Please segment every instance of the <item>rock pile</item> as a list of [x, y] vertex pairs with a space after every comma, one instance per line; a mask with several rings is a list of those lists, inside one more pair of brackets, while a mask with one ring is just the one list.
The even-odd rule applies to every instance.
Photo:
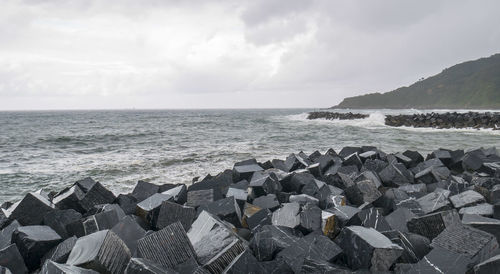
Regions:
[[368, 117], [369, 115], [364, 114], [352, 113], [350, 112], [346, 113], [326, 112], [309, 112], [308, 115], [307, 119], [311, 120], [314, 119], [325, 119], [330, 120], [337, 119], [342, 120], [363, 119]]
[[385, 119], [385, 124], [391, 126], [423, 127], [442, 128], [489, 128], [499, 130], [500, 128], [500, 112], [489, 112], [481, 113], [475, 112], [459, 113], [455, 112], [437, 113], [431, 112], [433, 113], [406, 115], [387, 115]]
[[296, 273], [348, 273], [357, 272], [434, 273], [498, 273], [500, 262], [498, 243], [500, 236], [500, 157], [495, 148], [468, 151], [439, 149], [424, 157], [416, 151], [388, 154], [374, 147], [345, 147], [337, 154], [332, 148], [323, 154], [317, 151], [308, 156], [302, 152], [288, 156], [285, 160], [274, 160], [260, 163], [253, 159], [236, 163], [233, 168], [214, 176], [209, 175], [189, 186], [170, 184], [157, 185], [139, 180], [132, 193], [115, 195], [98, 182], [88, 177], [57, 193], [33, 192], [14, 204], [3, 204], [0, 216], [0, 273]]

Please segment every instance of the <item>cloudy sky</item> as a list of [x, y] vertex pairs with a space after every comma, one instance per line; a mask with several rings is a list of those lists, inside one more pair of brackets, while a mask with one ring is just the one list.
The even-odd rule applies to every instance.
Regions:
[[143, 0], [29, 0], [0, 0], [0, 109], [198, 108], [311, 107], [327, 107], [339, 103], [344, 97], [374, 92], [384, 92], [429, 76], [457, 63], [488, 56], [500, 52], [500, 0], [403, 1], [399, 0], [362, 1], [354, 0], [250, 0], [246, 1], [204, 0]]

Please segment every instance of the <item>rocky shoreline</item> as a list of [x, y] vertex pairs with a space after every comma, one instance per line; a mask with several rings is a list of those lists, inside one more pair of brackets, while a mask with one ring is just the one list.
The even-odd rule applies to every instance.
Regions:
[[29, 193], [16, 203], [3, 203], [0, 215], [0, 273], [291, 273], [362, 273], [379, 272], [410, 273], [495, 273], [500, 267], [500, 155], [495, 148], [468, 151], [437, 149], [425, 157], [416, 151], [388, 154], [374, 147], [345, 147], [339, 152], [334, 151], [290, 154], [285, 160], [276, 159], [261, 163], [253, 159], [235, 163], [233, 167], [214, 176], [208, 175], [188, 186], [181, 184], [153, 184], [140, 180], [131, 193], [116, 195], [91, 178], [80, 180], [57, 193], [40, 191]]
[[355, 114], [350, 112], [348, 113], [325, 112], [324, 112], [310, 112], [312, 113], [308, 113], [308, 115], [307, 119], [311, 120], [314, 119], [325, 119], [330, 120], [337, 119], [342, 120], [363, 119], [368, 117], [370, 115], [362, 114]]
[[[405, 126], [408, 127], [421, 127], [447, 129], [452, 128], [472, 128], [481, 129], [479, 128], [500, 130], [500, 112], [487, 112], [483, 113], [475, 112], [459, 113], [455, 112], [439, 113], [432, 113], [405, 115], [386, 115], [385, 121], [385, 125], [397, 127]], [[326, 119], [330, 120], [335, 119], [363, 119], [369, 116], [365, 114], [342, 113], [332, 112], [312, 112], [308, 114], [308, 119]]]

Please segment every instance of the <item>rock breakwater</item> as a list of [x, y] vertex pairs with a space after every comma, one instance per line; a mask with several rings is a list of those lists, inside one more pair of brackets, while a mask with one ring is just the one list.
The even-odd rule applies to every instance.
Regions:
[[309, 112], [308, 115], [307, 119], [311, 120], [314, 119], [325, 119], [330, 120], [337, 119], [342, 120], [363, 119], [368, 117], [370, 115], [362, 114], [357, 114], [349, 112], [347, 113], [326, 112], [325, 112]]
[[486, 128], [498, 130], [500, 129], [500, 113], [496, 112], [491, 112], [481, 113], [475, 112], [459, 113], [455, 112], [437, 113], [432, 112], [432, 113], [405, 115], [387, 115], [385, 119], [385, 124], [391, 126], [423, 127], [440, 128]]
[[354, 271], [408, 273], [494, 273], [500, 262], [498, 242], [500, 238], [500, 155], [495, 148], [468, 151], [439, 149], [425, 156], [410, 150], [390, 155], [374, 147], [345, 147], [338, 152], [331, 149], [324, 153], [316, 151], [309, 155], [302, 152], [291, 154], [286, 158], [262, 162], [251, 159], [235, 163], [233, 167], [214, 176], [210, 175], [189, 185], [168, 183], [160, 185], [139, 181], [132, 192], [116, 196], [100, 183], [89, 178], [77, 181], [61, 191], [48, 193], [42, 190], [25, 195], [23, 199], [14, 203], [3, 203], [0, 215], [0, 273], [13, 273], [302, 273], [350, 273]]

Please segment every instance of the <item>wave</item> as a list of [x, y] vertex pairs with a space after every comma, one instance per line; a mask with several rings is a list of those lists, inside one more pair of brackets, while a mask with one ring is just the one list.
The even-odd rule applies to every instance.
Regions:
[[304, 113], [293, 115], [289, 115], [285, 117], [289, 120], [305, 122], [326, 124], [340, 126], [351, 126], [367, 128], [374, 128], [387, 127], [385, 124], [385, 116], [381, 111], [377, 111], [369, 114], [368, 118], [360, 119], [345, 120], [335, 119], [330, 120], [322, 118], [323, 119], [317, 119], [311, 120], [307, 119], [309, 113]]

